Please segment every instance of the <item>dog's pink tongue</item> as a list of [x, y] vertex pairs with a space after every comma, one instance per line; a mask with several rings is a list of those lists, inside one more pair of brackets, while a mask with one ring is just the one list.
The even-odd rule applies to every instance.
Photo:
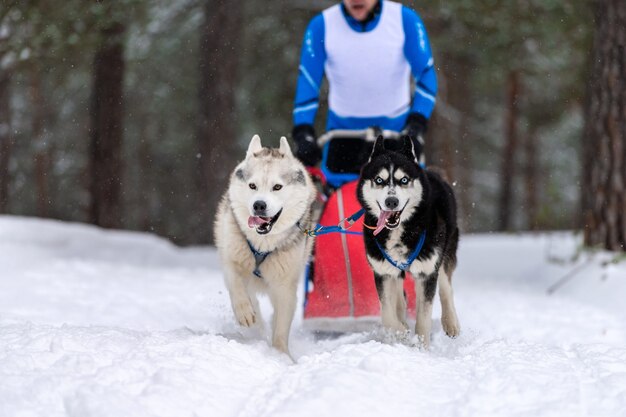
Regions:
[[385, 226], [386, 221], [393, 212], [391, 211], [381, 210], [377, 223], [377, 226], [373, 233], [374, 235], [375, 236], [382, 231]]
[[251, 228], [262, 225], [262, 224], [267, 223], [267, 220], [262, 217], [256, 216], [250, 216], [248, 220], [248, 226]]

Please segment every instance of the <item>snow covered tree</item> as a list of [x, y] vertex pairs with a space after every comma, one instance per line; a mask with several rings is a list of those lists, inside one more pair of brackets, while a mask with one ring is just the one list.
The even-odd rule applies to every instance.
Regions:
[[585, 244], [590, 245], [597, 245], [613, 251], [626, 251], [626, 3], [622, 0], [597, 0], [595, 4], [595, 28], [593, 48], [592, 74], [589, 78], [585, 135], [586, 181], [582, 192], [585, 197]]

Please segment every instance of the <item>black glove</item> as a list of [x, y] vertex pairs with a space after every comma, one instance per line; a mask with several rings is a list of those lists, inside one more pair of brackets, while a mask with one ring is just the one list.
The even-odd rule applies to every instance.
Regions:
[[313, 167], [321, 160], [321, 151], [316, 142], [316, 135], [313, 126], [306, 124], [301, 124], [294, 127], [292, 131], [292, 137], [296, 144], [296, 149], [295, 156], [306, 166]]
[[402, 133], [408, 135], [412, 140], [417, 160], [423, 163], [422, 159], [424, 143], [423, 137], [427, 130], [428, 120], [422, 115], [418, 113], [411, 113], [407, 118], [405, 128]]

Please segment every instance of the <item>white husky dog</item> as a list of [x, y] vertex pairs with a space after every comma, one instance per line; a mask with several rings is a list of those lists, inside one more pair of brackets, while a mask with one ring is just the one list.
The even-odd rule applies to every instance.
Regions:
[[245, 160], [236, 167], [231, 176], [229, 186], [219, 205], [215, 221], [215, 240], [222, 263], [233, 310], [237, 320], [241, 325], [249, 327], [257, 323], [262, 324], [257, 297], [258, 292], [268, 293], [274, 311], [272, 323], [272, 346], [288, 355], [288, 339], [297, 300], [297, 287], [312, 248], [313, 239], [306, 236], [301, 230], [309, 226], [312, 206], [316, 192], [311, 180], [304, 167], [293, 155], [285, 137], [280, 138], [280, 148], [263, 148], [259, 136], [255, 135], [250, 142]]

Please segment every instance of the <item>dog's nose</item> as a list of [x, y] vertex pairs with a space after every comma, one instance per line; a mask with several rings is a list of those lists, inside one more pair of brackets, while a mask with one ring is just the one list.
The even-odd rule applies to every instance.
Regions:
[[253, 203], [253, 210], [258, 213], [259, 212], [263, 212], [267, 209], [267, 205], [264, 201], [258, 200]]
[[399, 202], [398, 198], [394, 197], [388, 197], [387, 199], [386, 197], [385, 203], [386, 207], [390, 210], [395, 210], [399, 206]]

